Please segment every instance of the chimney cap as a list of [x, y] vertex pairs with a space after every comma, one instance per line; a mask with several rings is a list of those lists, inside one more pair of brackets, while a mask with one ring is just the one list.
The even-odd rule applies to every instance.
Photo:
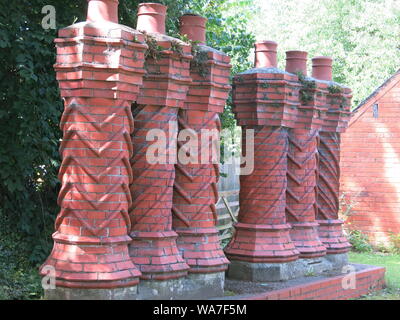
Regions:
[[263, 40], [265, 41], [260, 41], [255, 43], [254, 45], [255, 49], [255, 67], [258, 68], [277, 68], [277, 48], [278, 44], [274, 41], [268, 40]]
[[88, 3], [87, 16], [86, 20], [90, 22], [102, 22], [106, 21], [116, 23], [118, 23], [118, 12], [119, 0], [87, 0]]
[[304, 57], [304, 59], [307, 59], [308, 53], [307, 51], [295, 50], [290, 50], [286, 51], [286, 58], [300, 58]]
[[138, 6], [138, 10], [137, 17], [138, 15], [137, 24], [137, 30], [141, 31], [145, 31], [151, 33], [156, 33], [165, 34], [165, 21], [167, 9], [167, 6], [159, 3], [145, 2], [147, 3], [140, 3]]
[[258, 51], [269, 50], [275, 49], [275, 51], [278, 45], [277, 42], [269, 40], [264, 40], [262, 41], [257, 41], [254, 45], [257, 50]]
[[328, 62], [332, 62], [333, 60], [333, 58], [329, 56], [315, 56], [317, 57], [313, 57], [312, 60], [313, 61], [318, 62], [316, 61], [324, 62], [322, 61]]

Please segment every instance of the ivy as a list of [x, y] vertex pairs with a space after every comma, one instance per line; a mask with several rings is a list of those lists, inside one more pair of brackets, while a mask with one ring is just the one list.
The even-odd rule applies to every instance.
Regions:
[[300, 71], [299, 71], [295, 74], [297, 74], [300, 84], [301, 82], [302, 88], [300, 89], [300, 93], [299, 93], [302, 104], [306, 104], [310, 102], [314, 99], [314, 95], [312, 91], [316, 88], [316, 83], [314, 80], [310, 80]]
[[181, 43], [179, 41], [175, 40], [174, 39], [171, 43], [171, 51], [172, 51], [181, 56], [184, 55], [183, 47]]
[[140, 31], [144, 34], [145, 38], [145, 43], [146, 43], [148, 47], [146, 50], [145, 55], [145, 60], [149, 59], [158, 60], [161, 58], [162, 52], [164, 49], [160, 46], [159, 45], [155, 37], [149, 34], [144, 31]]

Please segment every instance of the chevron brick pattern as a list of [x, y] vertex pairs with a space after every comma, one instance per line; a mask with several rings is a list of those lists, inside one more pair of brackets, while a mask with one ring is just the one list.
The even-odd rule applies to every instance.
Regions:
[[291, 237], [300, 253], [300, 257], [305, 258], [319, 257], [325, 255], [326, 250], [318, 236], [317, 229], [318, 223], [316, 223], [317, 202], [316, 198], [317, 194], [317, 142], [318, 130], [314, 129], [291, 129], [289, 135], [288, 169], [287, 174], [288, 180], [286, 210], [288, 220], [291, 224], [292, 228], [290, 233]]
[[298, 82], [298, 76], [283, 71], [274, 67], [268, 68], [255, 68], [237, 75], [234, 79], [234, 90], [233, 95], [234, 111], [243, 130], [242, 146], [244, 151], [250, 141], [246, 141], [246, 130], [254, 130], [255, 134], [254, 149], [254, 171], [249, 175], [241, 175], [240, 180], [240, 201], [239, 222], [235, 226], [236, 233], [224, 251], [230, 260], [238, 260], [250, 262], [271, 263], [278, 263], [289, 262], [297, 259], [299, 254], [292, 241], [289, 234], [290, 226], [286, 220], [286, 206], [288, 135], [288, 128], [293, 128], [296, 124], [299, 105], [299, 91], [301, 86]]
[[[217, 183], [219, 179], [219, 150], [214, 142], [219, 141], [219, 134], [221, 127], [218, 113], [222, 112], [230, 89], [229, 80], [230, 70], [229, 57], [206, 46], [199, 46], [202, 55], [206, 58], [203, 63], [204, 73], [200, 74], [199, 70], [192, 65], [190, 74], [193, 81], [189, 89], [184, 109], [179, 111], [179, 130], [189, 130], [193, 135], [191, 138], [199, 142], [195, 155], [191, 155], [184, 142], [178, 142], [179, 152], [194, 156], [194, 161], [187, 163], [182, 163], [179, 158], [176, 167], [176, 177], [174, 187], [173, 210], [173, 227], [179, 236], [177, 241], [178, 247], [183, 257], [190, 268], [189, 272], [194, 273], [220, 272], [226, 270], [229, 263], [222, 250], [216, 225], [217, 220], [216, 203], [218, 199]], [[206, 141], [202, 134], [210, 134]]]
[[[178, 130], [177, 115], [179, 108], [183, 108], [190, 82], [190, 47], [182, 43], [182, 55], [171, 50], [171, 38], [163, 35], [154, 34], [160, 46], [164, 48], [160, 59], [147, 58], [146, 63], [147, 72], [137, 103], [132, 107], [135, 121], [135, 130], [132, 137], [133, 141], [134, 156], [131, 160], [131, 164], [134, 178], [130, 187], [133, 205], [130, 214], [132, 222], [131, 236], [133, 240], [129, 247], [129, 252], [133, 262], [139, 267], [142, 274], [141, 278], [149, 280], [165, 280], [179, 278], [185, 276], [189, 268], [180, 254], [176, 244], [177, 233], [172, 229], [172, 209], [173, 189], [175, 177], [175, 167], [177, 147], [177, 136]], [[150, 148], [154, 148], [154, 142], [147, 138], [151, 129], [156, 129], [165, 136], [163, 148], [155, 154], [165, 156], [165, 161], [154, 162], [149, 159], [148, 154], [154, 155]]]
[[328, 109], [328, 113], [320, 132], [320, 136], [318, 149], [319, 159], [318, 197], [317, 201], [318, 205], [318, 211], [317, 218], [319, 225], [319, 237], [326, 247], [328, 254], [334, 254], [343, 253], [349, 251], [351, 246], [343, 233], [342, 226], [343, 222], [338, 219], [339, 203], [340, 169], [339, 165], [340, 157], [340, 133], [346, 129], [348, 123], [351, 101], [351, 93], [350, 89], [339, 86], [341, 92], [335, 93], [331, 93], [327, 95]]
[[142, 82], [145, 46], [143, 36], [135, 31], [115, 24], [104, 23], [101, 28], [93, 28], [85, 22], [60, 30], [60, 38], [56, 39], [57, 49], [57, 62], [55, 67], [65, 107], [60, 124], [63, 135], [60, 151], [62, 159], [59, 175], [62, 185], [58, 199], [61, 210], [55, 222], [54, 247], [49, 257], [43, 266], [50, 265], [56, 269], [56, 282], [57, 286], [84, 288], [111, 288], [137, 285], [140, 273], [129, 257], [128, 244], [131, 240], [128, 235], [131, 225], [128, 210], [133, 205], [128, 185], [133, 178], [129, 160], [132, 155], [132, 146], [131, 135], [135, 126], [129, 104], [136, 99], [138, 90]]
[[[210, 140], [203, 147], [199, 145], [197, 152], [199, 157], [208, 151], [208, 163], [201, 163], [201, 159], [197, 159], [195, 163], [182, 164], [179, 160], [176, 166], [176, 177], [174, 187], [173, 211], [174, 215], [174, 229], [179, 233], [178, 246], [187, 263], [191, 267], [190, 272], [197, 273], [222, 271], [226, 269], [229, 262], [225, 257], [220, 245], [218, 233], [216, 228], [217, 214], [215, 205], [218, 200], [217, 184], [219, 177], [219, 164], [212, 160], [212, 154], [219, 152]], [[215, 130], [217, 140], [220, 126], [219, 115], [213, 112], [182, 110], [179, 117], [180, 130], [184, 128], [193, 130], [193, 134], [197, 136], [199, 142], [202, 138], [202, 129]], [[180, 152], [189, 152], [183, 143], [178, 143]]]
[[[239, 222], [236, 226], [236, 234], [225, 250], [228, 257], [232, 259], [253, 262], [286, 262], [298, 259], [298, 252], [291, 240], [289, 234], [290, 227], [286, 222], [285, 212], [286, 204], [286, 192], [287, 180], [286, 176], [287, 166], [287, 154], [288, 150], [287, 129], [282, 127], [255, 126], [245, 128], [255, 130], [255, 138], [254, 145], [255, 153], [254, 162], [255, 168], [251, 175], [244, 175], [240, 177], [240, 203]], [[244, 134], [243, 143], [246, 143]]]

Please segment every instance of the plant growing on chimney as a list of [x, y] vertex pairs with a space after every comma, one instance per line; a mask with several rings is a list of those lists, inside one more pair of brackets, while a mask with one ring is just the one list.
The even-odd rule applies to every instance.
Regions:
[[146, 60], [149, 58], [156, 60], [159, 60], [161, 56], [163, 49], [161, 46], [159, 46], [155, 37], [151, 35], [144, 31], [140, 31], [144, 34], [145, 38], [145, 41], [148, 46], [148, 48], [145, 53], [145, 58]]
[[200, 46], [199, 45], [200, 41], [194, 41], [188, 38], [188, 36], [186, 35], [177, 34], [175, 37], [188, 44], [192, 47], [191, 52], [193, 58], [191, 61], [191, 67], [195, 70], [197, 70], [202, 77], [206, 77], [209, 73], [210, 71], [207, 65], [208, 57], [207, 52], [202, 51]]
[[336, 85], [330, 85], [328, 88], [328, 92], [331, 94], [337, 94], [342, 93], [342, 88], [340, 86]]
[[295, 74], [297, 74], [300, 84], [301, 82], [302, 87], [300, 91], [300, 99], [303, 104], [307, 104], [309, 102], [313, 100], [313, 95], [312, 91], [316, 88], [316, 84], [314, 80], [308, 80], [306, 76], [300, 71], [299, 71]]
[[181, 43], [175, 40], [174, 39], [171, 43], [171, 50], [176, 53], [180, 55], [183, 55], [184, 54], [183, 50], [182, 45]]
[[200, 47], [196, 44], [192, 46], [192, 51], [193, 59], [191, 62], [191, 67], [198, 71], [201, 76], [205, 78], [210, 72], [209, 68], [207, 64], [208, 60], [208, 55], [206, 51], [202, 51]]

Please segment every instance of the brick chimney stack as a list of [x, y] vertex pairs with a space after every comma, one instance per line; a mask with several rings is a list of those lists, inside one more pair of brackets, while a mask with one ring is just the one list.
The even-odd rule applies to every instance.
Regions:
[[351, 94], [349, 89], [332, 81], [332, 58], [328, 57], [316, 57], [312, 59], [313, 65], [313, 77], [322, 80], [329, 82], [327, 98], [327, 105], [328, 109], [326, 118], [319, 134], [319, 143], [318, 150], [319, 156], [318, 195], [317, 202], [318, 206], [317, 219], [319, 226], [319, 236], [321, 240], [327, 248], [327, 254], [342, 254], [348, 252], [351, 247], [344, 234], [342, 229], [343, 221], [339, 220], [338, 215], [339, 209], [340, 163], [340, 133], [343, 132], [349, 119]]
[[55, 223], [56, 231], [53, 235], [54, 247], [50, 255], [40, 270], [41, 276], [46, 276], [49, 268], [54, 268], [57, 288], [53, 290], [45, 290], [45, 298], [53, 299], [112, 299], [122, 295], [127, 299], [135, 299], [137, 291], [137, 287], [141, 273], [129, 257], [128, 246], [132, 239], [128, 236], [132, 223], [127, 212], [132, 204], [129, 189], [129, 184], [133, 177], [129, 162], [132, 155], [131, 136], [134, 124], [130, 106], [136, 100], [144, 72], [144, 54], [146, 47], [143, 35], [132, 29], [117, 24], [118, 1], [97, 1], [91, 0], [88, 7], [87, 21], [64, 28], [59, 31], [59, 37], [55, 41], [57, 49], [57, 59], [54, 67], [65, 107], [60, 124], [63, 134], [63, 138], [60, 148], [62, 161], [59, 174], [62, 185], [58, 200], [61, 209]]
[[[254, 145], [254, 171], [247, 175], [240, 175], [240, 202], [239, 221], [235, 226], [236, 232], [224, 251], [231, 262], [228, 272], [228, 276], [236, 279], [256, 281], [278, 281], [290, 278], [286, 271], [293, 262], [298, 259], [299, 253], [289, 235], [290, 226], [287, 222], [285, 214], [286, 205], [288, 134], [288, 129], [296, 126], [296, 119], [300, 85], [296, 82], [298, 77], [276, 68], [277, 64], [276, 55], [277, 44], [272, 41], [256, 43], [255, 68], [235, 76], [233, 98], [234, 110], [243, 133], [242, 146], [247, 150], [248, 144]], [[254, 129], [254, 141], [249, 140], [246, 133]], [[270, 273], [271, 268], [276, 271]]]

